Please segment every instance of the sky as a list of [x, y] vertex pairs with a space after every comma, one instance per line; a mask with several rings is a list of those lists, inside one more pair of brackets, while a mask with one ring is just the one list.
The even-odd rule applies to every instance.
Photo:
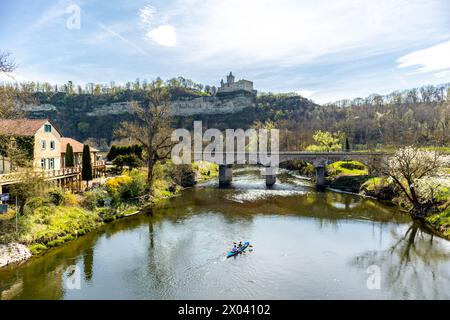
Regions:
[[[181, 76], [200, 83], [219, 86], [220, 82], [231, 70], [237, 79], [253, 80], [255, 89], [266, 92], [296, 92], [320, 104], [346, 98], [364, 97], [372, 93], [386, 94], [390, 92], [424, 85], [450, 82], [450, 0], [317, 0], [313, 1], [293, 0], [173, 0], [160, 1], [92, 0], [18, 0], [12, 1], [0, 0], [0, 50], [12, 52], [18, 67], [13, 76], [15, 80], [46, 81], [52, 83], [65, 83], [70, 80], [77, 84], [114, 82], [123, 84], [136, 78], [152, 80], [159, 76], [164, 79]], [[11, 80], [3, 75], [0, 80]]]

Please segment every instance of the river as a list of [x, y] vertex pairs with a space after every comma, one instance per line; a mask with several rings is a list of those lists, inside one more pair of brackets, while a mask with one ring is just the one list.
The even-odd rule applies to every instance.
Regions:
[[[162, 204], [150, 214], [146, 213], [116, 221], [21, 265], [0, 270], [0, 299], [450, 299], [450, 242], [428, 234], [416, 226], [408, 216], [389, 206], [354, 195], [334, 192], [317, 192], [312, 183], [288, 172], [281, 173], [278, 183], [268, 190], [258, 170], [246, 168], [234, 170], [234, 179], [231, 188], [217, 188], [217, 181], [211, 181], [188, 190]], [[250, 240], [254, 248], [244, 254], [227, 259], [223, 256], [233, 240]]]

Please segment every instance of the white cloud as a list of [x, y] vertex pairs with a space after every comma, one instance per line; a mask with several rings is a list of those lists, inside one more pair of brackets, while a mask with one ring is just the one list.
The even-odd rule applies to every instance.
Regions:
[[[415, 51], [399, 58], [397, 62], [400, 64], [397, 66], [401, 68], [417, 66], [419, 72], [427, 72], [440, 71], [450, 69], [450, 41], [447, 41], [440, 44], [421, 50]], [[438, 75], [442, 75], [441, 71]]]
[[303, 97], [308, 98], [312, 97], [316, 91], [312, 90], [301, 90], [296, 92]]
[[175, 29], [172, 25], [166, 24], [168, 25], [163, 25], [152, 29], [146, 33], [146, 37], [154, 41], [160, 45], [163, 46], [168, 47], [172, 47], [176, 46], [177, 42], [177, 37]]
[[426, 2], [415, 0], [408, 1], [404, 0], [368, 0], [362, 5], [360, 1], [350, 0], [328, 1], [324, 0], [310, 1], [288, 0], [273, 1], [265, 0], [208, 0], [179, 0], [164, 13], [170, 23], [176, 27], [180, 45], [184, 57], [195, 61], [208, 59], [208, 64], [246, 66], [254, 64], [259, 66], [263, 63], [280, 65], [286, 67], [310, 62], [330, 54], [356, 52], [367, 55], [395, 50], [412, 41], [417, 41], [442, 32], [442, 28], [437, 27], [446, 19], [442, 9], [442, 3], [434, 1]]
[[65, 15], [67, 15], [67, 8], [72, 4], [70, 0], [59, 0], [54, 4], [46, 9], [35, 22], [31, 27], [34, 28], [39, 28], [47, 25], [55, 21]]
[[177, 45], [177, 35], [176, 30], [174, 26], [166, 22], [166, 17], [157, 12], [157, 10], [153, 6], [147, 5], [140, 9], [138, 14], [140, 19], [140, 23], [141, 27], [145, 30], [145, 39], [153, 41], [162, 46], [167, 47], [173, 47]]

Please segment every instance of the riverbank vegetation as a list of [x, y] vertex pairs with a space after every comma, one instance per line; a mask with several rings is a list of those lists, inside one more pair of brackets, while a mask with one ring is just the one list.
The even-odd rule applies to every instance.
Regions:
[[[120, 174], [107, 179], [105, 183], [81, 193], [75, 194], [59, 188], [53, 188], [43, 182], [39, 188], [29, 187], [26, 196], [22, 200], [21, 209], [18, 214], [17, 225], [14, 212], [0, 220], [0, 243], [8, 243], [17, 242], [27, 245], [33, 254], [39, 254], [50, 248], [57, 246], [81, 236], [105, 223], [133, 214], [145, 206], [154, 205], [174, 195], [187, 187], [193, 186], [198, 181], [203, 181], [218, 176], [218, 166], [203, 161], [192, 165], [178, 166], [173, 165], [170, 161], [155, 164], [152, 187], [149, 192], [147, 181], [147, 173], [145, 168], [135, 169], [125, 169]], [[36, 184], [30, 184], [26, 186], [36, 186]]]
[[397, 149], [395, 153], [380, 164], [376, 175], [371, 174], [369, 168], [360, 162], [352, 161], [339, 161], [326, 166], [326, 174], [331, 188], [358, 193], [365, 196], [369, 196], [384, 201], [389, 201], [410, 213], [413, 218], [427, 224], [441, 235], [450, 238], [450, 179], [448, 169], [448, 160], [436, 149], [427, 149], [410, 146]]

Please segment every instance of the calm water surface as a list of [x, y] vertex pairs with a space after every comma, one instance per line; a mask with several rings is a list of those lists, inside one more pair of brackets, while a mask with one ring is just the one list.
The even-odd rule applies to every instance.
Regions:
[[[317, 192], [309, 182], [286, 172], [272, 189], [267, 189], [258, 171], [244, 169], [235, 171], [234, 184], [228, 189], [218, 189], [216, 180], [189, 190], [154, 210], [153, 215], [143, 214], [115, 222], [15, 268], [0, 269], [0, 298], [5, 299], [333, 299], [439, 299], [450, 298], [450, 242], [430, 235], [420, 230], [406, 215], [372, 200], [352, 195], [332, 192]], [[233, 240], [250, 240], [255, 250], [228, 260], [224, 258], [224, 252]], [[380, 289], [369, 290], [367, 283], [372, 265], [378, 266], [381, 273]], [[67, 279], [79, 279], [79, 290], [73, 287]]]

